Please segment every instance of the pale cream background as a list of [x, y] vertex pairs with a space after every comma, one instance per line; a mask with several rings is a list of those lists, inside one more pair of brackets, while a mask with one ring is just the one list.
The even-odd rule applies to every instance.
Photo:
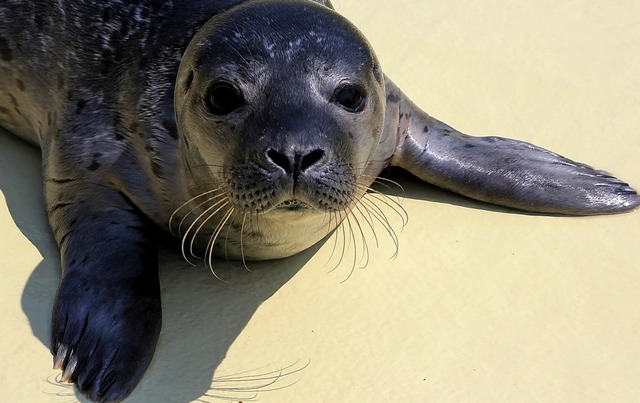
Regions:
[[[154, 362], [129, 402], [217, 401], [215, 395], [246, 401], [253, 397], [262, 402], [500, 402], [640, 402], [640, 213], [588, 218], [549, 217], [514, 213], [470, 201], [405, 178], [406, 196], [402, 203], [411, 220], [399, 234], [400, 248], [397, 259], [388, 260], [395, 248], [379, 226], [380, 249], [369, 234], [372, 258], [365, 270], [356, 269], [346, 282], [352, 265], [348, 260], [332, 272], [336, 259], [326, 265], [334, 241], [330, 240], [320, 249], [283, 261], [253, 266], [252, 273], [220, 263], [217, 268], [230, 284], [215, 281], [205, 267], [186, 265], [174, 248], [163, 248], [161, 269], [165, 310], [163, 332]], [[385, 71], [426, 111], [465, 132], [481, 135], [495, 134], [520, 138], [605, 169], [640, 188], [639, 152], [640, 148], [640, 1], [593, 2], [581, 0], [484, 0], [473, 2], [454, 0], [335, 0], [335, 7], [362, 29], [376, 50]], [[0, 402], [67, 402], [75, 400], [72, 388], [55, 385], [48, 348], [50, 311], [59, 275], [58, 253], [47, 229], [40, 192], [39, 160], [37, 151], [4, 134], [0, 135], [0, 189], [5, 201], [0, 203], [0, 307]], [[297, 372], [252, 392], [262, 381], [247, 381], [289, 365]], [[214, 374], [218, 379], [235, 374], [234, 380], [210, 383]]]

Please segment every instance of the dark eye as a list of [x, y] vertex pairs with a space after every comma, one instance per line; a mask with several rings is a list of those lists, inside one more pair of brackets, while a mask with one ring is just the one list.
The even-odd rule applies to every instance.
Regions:
[[240, 91], [232, 84], [225, 82], [219, 82], [211, 85], [207, 91], [204, 101], [206, 107], [211, 114], [219, 116], [227, 115], [246, 103]]
[[360, 112], [364, 108], [365, 102], [365, 96], [359, 88], [353, 85], [346, 85], [338, 88], [335, 92], [333, 97], [333, 101], [339, 104], [343, 107], [348, 111], [353, 113]]

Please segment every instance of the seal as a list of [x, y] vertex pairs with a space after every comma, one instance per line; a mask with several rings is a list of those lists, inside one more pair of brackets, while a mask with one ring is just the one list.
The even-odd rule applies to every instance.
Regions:
[[383, 73], [371, 46], [356, 28], [333, 10], [329, 1], [289, 0], [232, 0], [175, 2], [154, 0], [89, 2], [76, 0], [46, 1], [6, 1], [0, 7], [0, 125], [42, 148], [45, 198], [51, 228], [61, 251], [62, 278], [53, 308], [51, 349], [55, 367], [63, 370], [62, 379], [76, 384], [91, 400], [111, 401], [124, 399], [138, 384], [153, 355], [162, 323], [157, 263], [157, 227], [172, 230], [181, 236], [184, 250], [202, 250], [208, 259], [220, 255], [243, 260], [275, 259], [292, 255], [312, 246], [342, 223], [385, 166], [402, 167], [425, 181], [475, 199], [527, 211], [576, 215], [603, 214], [632, 210], [640, 205], [640, 197], [629, 185], [605, 173], [533, 145], [505, 138], [468, 136], [431, 117], [412, 103]]

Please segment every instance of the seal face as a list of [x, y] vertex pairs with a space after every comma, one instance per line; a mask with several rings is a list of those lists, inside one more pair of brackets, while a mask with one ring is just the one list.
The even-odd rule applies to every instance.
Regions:
[[382, 73], [372, 49], [357, 29], [331, 9], [330, 1], [259, 0], [95, 2], [38, 0], [0, 3], [0, 125], [42, 148], [48, 218], [61, 252], [62, 279], [53, 309], [51, 335], [55, 367], [63, 370], [62, 380], [73, 382], [90, 398], [99, 401], [122, 400], [135, 388], [149, 365], [160, 333], [161, 314], [155, 233], [158, 225], [180, 234], [184, 249], [201, 248], [210, 259], [216, 253], [239, 259], [270, 259], [289, 256], [309, 247], [337, 227], [350, 213], [383, 168], [393, 165], [406, 169], [423, 180], [476, 199], [529, 211], [568, 214], [603, 214], [630, 210], [640, 205], [640, 198], [632, 187], [610, 175], [531, 144], [505, 138], [468, 136], [422, 112]]
[[[215, 207], [210, 221], [217, 224], [228, 214], [231, 223], [244, 226], [241, 252], [239, 238], [221, 239], [228, 257], [258, 259], [287, 257], [313, 245], [340, 223], [329, 215], [345, 216], [379, 173], [377, 149], [383, 131], [385, 98], [384, 79], [375, 56], [367, 43], [351, 25], [339, 21], [329, 9], [310, 3], [293, 7], [291, 3], [268, 2], [263, 4], [248, 3], [215, 17], [203, 26], [188, 46], [179, 69], [175, 101], [178, 128], [184, 141], [184, 163], [194, 171], [203, 171], [198, 184], [207, 183], [207, 190], [219, 188], [210, 201], [197, 208], [199, 212]], [[265, 249], [265, 239], [253, 226], [258, 216], [268, 222], [305, 221], [306, 234], [284, 231]], [[190, 217], [201, 217], [190, 209]]]

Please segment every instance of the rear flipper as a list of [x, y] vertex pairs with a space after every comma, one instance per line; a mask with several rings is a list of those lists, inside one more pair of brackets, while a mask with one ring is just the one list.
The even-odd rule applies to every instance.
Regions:
[[410, 102], [391, 82], [387, 81], [388, 107], [397, 107], [399, 111], [399, 145], [390, 164], [404, 168], [427, 182], [478, 200], [518, 209], [535, 212], [580, 215], [608, 214], [630, 210], [640, 206], [640, 195], [626, 183], [604, 172], [525, 142], [497, 137], [474, 137], [463, 134], [426, 114]]

